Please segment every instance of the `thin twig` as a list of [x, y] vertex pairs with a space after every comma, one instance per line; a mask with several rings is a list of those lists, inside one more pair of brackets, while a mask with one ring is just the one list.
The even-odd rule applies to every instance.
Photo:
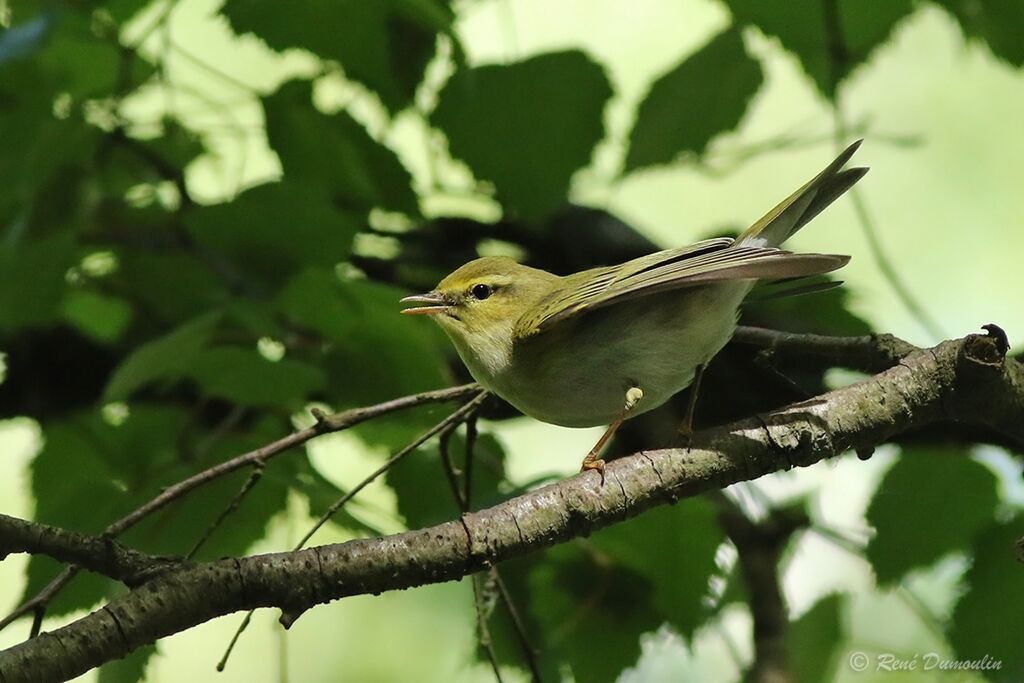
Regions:
[[[471, 464], [474, 458], [474, 446], [477, 438], [476, 415], [472, 414], [465, 422], [466, 430], [466, 448], [464, 470], [465, 482], [462, 491], [458, 485], [458, 477], [450, 456], [447, 439], [442, 440], [441, 461], [454, 498], [462, 514], [470, 512], [470, 496], [471, 492], [469, 481], [472, 471]], [[525, 625], [510, 593], [497, 567], [491, 567], [490, 576], [498, 590], [499, 595], [510, 616], [512, 624], [525, 659], [535, 682], [542, 683], [543, 679], [536, 658], [537, 654], [528, 637]], [[485, 633], [490, 634], [486, 624], [478, 624], [481, 640]], [[476, 578], [474, 574], [474, 600], [476, 603]], [[492, 657], [492, 652], [481, 643], [481, 647]], [[477, 618], [481, 619], [481, 613], [478, 609]]]
[[252, 472], [234, 497], [220, 514], [208, 527], [186, 555], [186, 559], [192, 559], [213, 533], [231, 514], [237, 510], [242, 501], [261, 479], [266, 465], [262, 460], [253, 465]]
[[[321, 516], [313, 526], [292, 549], [292, 553], [302, 549], [307, 541], [335, 514], [350, 500], [367, 486], [389, 470], [395, 464], [434, 436], [445, 431], [458, 424], [475, 411], [487, 396], [487, 392], [476, 387], [477, 395], [440, 422], [417, 438], [390, 458], [348, 492], [336, 500]], [[239, 628], [230, 642], [218, 666], [218, 672], [223, 669], [242, 631], [248, 624], [248, 618]], [[294, 615], [284, 614], [281, 621], [289, 627], [298, 617]], [[249, 610], [249, 618], [255, 610]]]
[[33, 621], [31, 625], [29, 638], [33, 638], [39, 635], [46, 610], [46, 605], [40, 605], [33, 610]]
[[[851, 201], [871, 253], [881, 274], [902, 304], [923, 329], [936, 341], [945, 337], [940, 324], [933, 318], [911, 292], [890, 260], [880, 240], [875, 224], [857, 187], [850, 189]], [[822, 13], [829, 59], [836, 146], [838, 152], [848, 144], [849, 128], [846, 123], [838, 87], [841, 79], [847, 72], [850, 65], [850, 54], [846, 43], [842, 22], [842, 15], [838, 7], [838, 0], [823, 0]]]
[[[467, 384], [450, 388], [420, 393], [387, 401], [376, 405], [358, 408], [331, 415], [314, 410], [317, 423], [283, 438], [201, 471], [164, 489], [160, 494], [106, 527], [103, 536], [115, 538], [151, 515], [203, 485], [258, 462], [265, 462], [295, 447], [322, 435], [344, 430], [361, 423], [391, 413], [430, 403], [453, 401], [480, 391], [479, 385]], [[0, 621], [0, 630], [22, 617], [49, 603], [80, 570], [79, 566], [73, 565], [66, 568], [37, 594], [25, 602]]]
[[472, 493], [473, 465], [475, 458], [474, 450], [478, 433], [475, 416], [470, 416], [466, 422], [465, 448], [464, 471], [464, 482], [463, 497], [466, 512], [472, 508]]
[[900, 433], [958, 420], [997, 430], [1019, 445], [1024, 443], [1024, 366], [1000, 355], [1001, 346], [993, 336], [972, 335], [909, 354], [899, 365], [868, 380], [840, 388], [803, 402], [696, 433], [689, 448], [652, 450], [617, 459], [607, 465], [607, 479], [617, 484], [601, 486], [598, 478], [584, 473], [447, 522], [386, 537], [357, 539], [303, 551], [211, 561], [152, 580], [144, 591], [128, 591], [100, 609], [48, 634], [0, 651], [0, 665], [9, 683], [68, 679], [125, 654], [126, 648], [147, 643], [235, 611], [272, 605], [293, 611], [355, 595], [372, 594], [455, 580], [507, 560], [585, 536], [653, 508], [778, 471], [807, 466], [850, 450], [888, 442]]
[[503, 683], [498, 661], [488, 625], [489, 616], [485, 607], [482, 592], [480, 585], [481, 575], [476, 573], [470, 577], [473, 590], [474, 605], [477, 618], [478, 634], [478, 642], [481, 648], [485, 652], [492, 667], [497, 683]]
[[217, 672], [223, 672], [226, 666], [227, 661], [241, 635], [249, 625], [255, 610], [251, 610], [244, 616], [243, 620], [233, 636], [221, 659], [216, 666]]
[[457, 505], [460, 511], [464, 512], [468, 510], [468, 505], [459, 486], [458, 477], [458, 473], [451, 459], [450, 446], [450, 442], [454, 429], [441, 433], [439, 440], [439, 454], [442, 467]]
[[493, 567], [491, 571], [500, 596], [504, 605], [507, 609], [523, 654], [535, 683], [542, 683], [543, 679], [537, 660], [537, 651], [532, 645], [528, 637], [526, 627], [510, 593], [497, 567]]
[[198, 68], [217, 78], [253, 96], [259, 96], [261, 92], [257, 88], [244, 82], [213, 65], [187, 50], [176, 41], [170, 41], [170, 49]]
[[395, 464], [418, 448], [432, 437], [461, 422], [475, 411], [487, 396], [486, 391], [478, 390], [479, 392], [474, 398], [452, 413], [446, 418], [428, 430], [394, 455], [350, 491], [335, 501], [313, 526], [294, 547], [293, 551], [300, 550], [305, 544], [335, 513], [364, 488], [386, 472]]
[[921, 597], [907, 585], [902, 584], [898, 587], [897, 594], [900, 598], [916, 616], [938, 643], [946, 644], [946, 636], [941, 621], [931, 610]]

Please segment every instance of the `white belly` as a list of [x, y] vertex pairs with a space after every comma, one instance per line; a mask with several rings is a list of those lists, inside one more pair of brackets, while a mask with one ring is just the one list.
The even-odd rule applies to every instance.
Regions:
[[735, 330], [738, 307], [751, 285], [747, 281], [735, 281], [651, 295], [581, 315], [517, 345], [510, 368], [493, 376], [476, 376], [479, 381], [524, 413], [539, 420], [568, 427], [587, 427], [611, 423], [622, 411], [627, 389], [636, 385], [645, 393], [630, 415], [636, 415], [658, 407], [692, 382], [697, 366], [708, 362], [727, 342]]

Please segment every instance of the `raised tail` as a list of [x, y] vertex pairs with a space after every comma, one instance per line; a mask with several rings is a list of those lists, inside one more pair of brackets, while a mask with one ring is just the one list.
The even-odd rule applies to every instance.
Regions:
[[843, 169], [862, 142], [858, 140], [845, 149], [837, 158], [815, 177], [774, 208], [737, 238], [736, 245], [777, 247], [810, 221], [864, 176], [868, 169], [863, 167]]

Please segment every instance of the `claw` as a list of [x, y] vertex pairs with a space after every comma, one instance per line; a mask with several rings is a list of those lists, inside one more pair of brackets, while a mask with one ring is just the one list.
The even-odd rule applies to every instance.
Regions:
[[585, 472], [589, 470], [597, 470], [600, 475], [600, 482], [603, 487], [605, 480], [605, 462], [603, 459], [597, 458], [595, 453], [591, 453], [582, 462], [580, 471]]

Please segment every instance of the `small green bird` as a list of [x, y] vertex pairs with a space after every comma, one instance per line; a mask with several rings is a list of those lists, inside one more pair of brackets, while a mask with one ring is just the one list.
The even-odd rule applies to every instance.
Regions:
[[[469, 262], [448, 275], [430, 293], [402, 298], [402, 303], [418, 304], [402, 313], [431, 315], [448, 335], [474, 379], [530, 417], [561, 426], [582, 427], [611, 424], [583, 462], [583, 469], [604, 469], [599, 453], [623, 420], [655, 408], [698, 379], [705, 364], [727, 343], [736, 329], [739, 306], [758, 279], [776, 280], [816, 275], [839, 269], [849, 261], [848, 255], [785, 252], [777, 247], [856, 183], [868, 170], [863, 168], [842, 169], [862, 142], [856, 141], [819, 174], [736, 238], [717, 238], [644, 256], [616, 266], [601, 267], [562, 276], [522, 265], [507, 257], [485, 257]], [[692, 402], [685, 429], [692, 428]]]

